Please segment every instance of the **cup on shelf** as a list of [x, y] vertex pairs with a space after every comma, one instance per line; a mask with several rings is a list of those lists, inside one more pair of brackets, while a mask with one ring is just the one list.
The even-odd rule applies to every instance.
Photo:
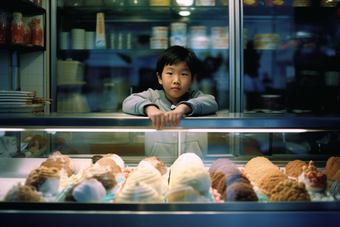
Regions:
[[72, 49], [79, 49], [77, 50], [85, 49], [85, 29], [72, 29], [71, 32], [71, 43]]
[[60, 32], [59, 37], [59, 48], [62, 50], [66, 50], [70, 49], [70, 32]]
[[86, 31], [85, 34], [85, 49], [89, 50], [94, 49], [95, 49], [95, 32], [90, 31]]

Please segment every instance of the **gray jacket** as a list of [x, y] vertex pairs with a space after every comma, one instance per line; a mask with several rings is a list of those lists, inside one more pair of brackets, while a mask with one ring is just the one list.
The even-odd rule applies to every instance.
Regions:
[[[123, 103], [123, 112], [130, 114], [136, 115], [140, 115], [145, 116], [144, 109], [145, 106], [154, 105], [159, 109], [164, 112], [170, 111], [172, 103], [166, 98], [164, 90], [157, 90], [149, 89], [143, 92], [133, 94], [126, 98]], [[193, 111], [186, 116], [197, 116], [213, 114], [217, 111], [218, 107], [217, 103], [212, 95], [205, 94], [199, 90], [194, 91], [186, 93], [183, 101], [180, 102], [176, 105], [182, 104], [186, 104], [190, 105]]]
[[[180, 148], [181, 152], [178, 152], [178, 137], [179, 133], [172, 131], [162, 131], [160, 130], [156, 132], [145, 132], [145, 156], [154, 156], [171, 159], [176, 159], [181, 153], [191, 152], [195, 153], [202, 158], [207, 154], [208, 146], [208, 140], [207, 133], [203, 132], [181, 132], [180, 135], [181, 141]], [[160, 109], [161, 111], [166, 112], [170, 111], [172, 103], [166, 98], [164, 90], [157, 90], [149, 89], [146, 91], [133, 94], [126, 98], [123, 103], [123, 111], [129, 114], [145, 116], [144, 109], [145, 106], [153, 105]], [[218, 107], [216, 102], [214, 96], [206, 94], [198, 90], [187, 92], [183, 101], [180, 102], [176, 105], [183, 104], [187, 104], [191, 106], [193, 111], [186, 116], [194, 116], [214, 114], [217, 111]]]

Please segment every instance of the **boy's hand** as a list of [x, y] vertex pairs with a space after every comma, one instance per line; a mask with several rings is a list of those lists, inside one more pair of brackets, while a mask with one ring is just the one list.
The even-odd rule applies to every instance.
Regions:
[[188, 105], [184, 104], [182, 104], [178, 106], [177, 105], [176, 109], [165, 113], [158, 109], [157, 107], [153, 106], [149, 106], [145, 107], [145, 114], [149, 117], [152, 122], [153, 126], [157, 129], [161, 129], [163, 128], [165, 123], [170, 126], [175, 127], [179, 125], [181, 119], [184, 115], [192, 112], [192, 108]]
[[165, 123], [168, 125], [172, 125], [170, 126], [174, 127], [178, 126], [182, 117], [186, 114], [191, 112], [192, 110], [193, 109], [189, 106], [185, 104], [182, 104], [178, 106], [173, 110], [165, 113]]
[[157, 129], [162, 129], [164, 127], [165, 119], [165, 113], [158, 109], [157, 107], [153, 106], [146, 106], [144, 112], [145, 110], [145, 114], [149, 117], [152, 122], [153, 126]]

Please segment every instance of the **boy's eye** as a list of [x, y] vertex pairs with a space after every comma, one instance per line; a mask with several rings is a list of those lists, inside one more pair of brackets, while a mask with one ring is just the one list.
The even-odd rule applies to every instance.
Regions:
[[187, 76], [189, 74], [183, 73], [182, 74], [183, 76]]
[[167, 72], [168, 75], [172, 75], [172, 72]]

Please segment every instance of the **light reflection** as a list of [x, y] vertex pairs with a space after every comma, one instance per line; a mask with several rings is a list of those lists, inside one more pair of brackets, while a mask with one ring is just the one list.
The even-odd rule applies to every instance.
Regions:
[[180, 10], [179, 15], [184, 16], [189, 16], [191, 13], [188, 11], [181, 11]]
[[[211, 129], [207, 128], [193, 129], [171, 128], [166, 128], [163, 130], [149, 129], [137, 128], [132, 128], [122, 129], [120, 128], [106, 129], [84, 128], [52, 128], [48, 129], [34, 129], [34, 131], [44, 131], [51, 134], [55, 134], [57, 132], [144, 132], [167, 131], [177, 131], [200, 132], [205, 132], [228, 133], [302, 133], [307, 132], [307, 129], [231, 129], [233, 128], [225, 129], [221, 129], [213, 128]], [[3, 131], [26, 131], [25, 129], [19, 128], [0, 128], [0, 132]]]

